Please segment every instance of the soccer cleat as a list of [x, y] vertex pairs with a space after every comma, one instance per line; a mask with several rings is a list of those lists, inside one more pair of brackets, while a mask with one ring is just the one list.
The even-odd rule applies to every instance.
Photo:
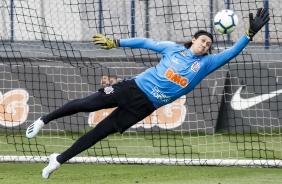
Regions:
[[44, 126], [45, 125], [41, 118], [41, 117], [33, 123], [27, 128], [26, 133], [26, 137], [29, 138], [34, 138], [37, 134]]
[[56, 159], [59, 154], [55, 153], [54, 153], [50, 155], [49, 162], [48, 166], [46, 167], [42, 170], [42, 176], [44, 179], [48, 179], [52, 173], [54, 171], [59, 168], [60, 164], [61, 165], [57, 160], [58, 159]]

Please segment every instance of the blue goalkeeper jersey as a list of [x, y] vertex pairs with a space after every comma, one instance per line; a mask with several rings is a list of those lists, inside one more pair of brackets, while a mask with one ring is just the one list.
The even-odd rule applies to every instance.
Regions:
[[183, 46], [170, 41], [162, 41], [144, 38], [138, 38], [120, 39], [120, 47], [140, 48], [154, 51], [163, 55], [160, 61], [157, 65], [146, 70], [135, 77], [135, 81], [142, 91], [145, 92], [148, 97], [153, 103], [156, 108], [158, 108], [171, 102], [188, 93], [192, 90], [209, 74], [228, 62], [240, 53], [246, 46], [249, 42], [249, 36], [244, 35], [231, 47], [217, 54], [198, 56], [193, 55], [190, 50]]

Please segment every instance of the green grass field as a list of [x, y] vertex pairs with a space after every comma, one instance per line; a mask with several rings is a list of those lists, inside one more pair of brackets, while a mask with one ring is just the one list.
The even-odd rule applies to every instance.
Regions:
[[[151, 184], [191, 184], [239, 184], [282, 183], [282, 179], [281, 168], [236, 167], [235, 166], [225, 167], [220, 166], [216, 167], [212, 166], [178, 166], [156, 165], [145, 165], [131, 164], [127, 165], [121, 164], [72, 164], [68, 163], [61, 166], [58, 170], [54, 172], [49, 180], [45, 180], [41, 178], [41, 171], [48, 163], [24, 163], [0, 162], [0, 184], [12, 183], [37, 184], [45, 183], [56, 184], [82, 184], [86, 183], [103, 184], [134, 184], [138, 183]], [[220, 159], [274, 159], [279, 160], [282, 158], [281, 141], [279, 134], [246, 134], [226, 135], [222, 134], [206, 135], [199, 134], [195, 135], [168, 132], [166, 133], [126, 133], [122, 135], [118, 134], [112, 135], [81, 154], [91, 156], [106, 156], [136, 158], [136, 157], [163, 158]], [[27, 156], [31, 155], [44, 157], [49, 156], [51, 152], [56, 152], [60, 153], [69, 147], [81, 134], [57, 134], [53, 132], [49, 134], [40, 134], [36, 139], [26, 139], [24, 133], [1, 132], [0, 137], [0, 155], [8, 155]]]
[[86, 183], [101, 184], [181, 184], [266, 184], [264, 183], [275, 184], [281, 183], [282, 179], [281, 169], [277, 168], [261, 168], [227, 167], [190, 166], [176, 166], [154, 165], [133, 165], [111, 164], [67, 164], [63, 165], [51, 175], [51, 177], [47, 180], [41, 179], [41, 170], [47, 165], [40, 163], [0, 163], [0, 184], [7, 184], [9, 183], [14, 184], [49, 184], [82, 184]]
[[[210, 159], [218, 158], [221, 159], [278, 159], [282, 159], [282, 144], [280, 134], [266, 134], [262, 135], [256, 134], [228, 134], [198, 135], [182, 134], [178, 132], [150, 133], [138, 133], [124, 133], [123, 135], [117, 134], [111, 135], [80, 155], [97, 156], [116, 156], [136, 158], [142, 157], [157, 158], [168, 158], [166, 157], [175, 158]], [[50, 134], [39, 134], [36, 139], [28, 139], [25, 137], [25, 133], [18, 134], [3, 132], [0, 134], [0, 155], [19, 155], [48, 156], [54, 152], [61, 153], [74, 143], [77, 138], [83, 134], [75, 134], [50, 132]]]

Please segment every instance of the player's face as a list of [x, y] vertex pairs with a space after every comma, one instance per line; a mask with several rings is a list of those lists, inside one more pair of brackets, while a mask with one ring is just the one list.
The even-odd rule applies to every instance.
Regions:
[[192, 44], [193, 43], [190, 49], [193, 54], [197, 56], [200, 56], [205, 54], [208, 53], [209, 48], [211, 47], [212, 41], [209, 37], [205, 35], [202, 35], [197, 38], [193, 38], [192, 40]]

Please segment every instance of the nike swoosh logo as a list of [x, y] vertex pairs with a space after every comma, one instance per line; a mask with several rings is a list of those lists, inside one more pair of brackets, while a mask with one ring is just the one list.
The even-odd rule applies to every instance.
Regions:
[[231, 107], [235, 110], [244, 110], [249, 108], [257, 104], [262, 103], [262, 102], [274, 97], [282, 93], [282, 89], [280, 90], [274, 91], [268, 94], [264, 94], [249, 98], [245, 99], [246, 98], [241, 98], [240, 94], [243, 87], [240, 87], [235, 93], [232, 98], [231, 101]]

